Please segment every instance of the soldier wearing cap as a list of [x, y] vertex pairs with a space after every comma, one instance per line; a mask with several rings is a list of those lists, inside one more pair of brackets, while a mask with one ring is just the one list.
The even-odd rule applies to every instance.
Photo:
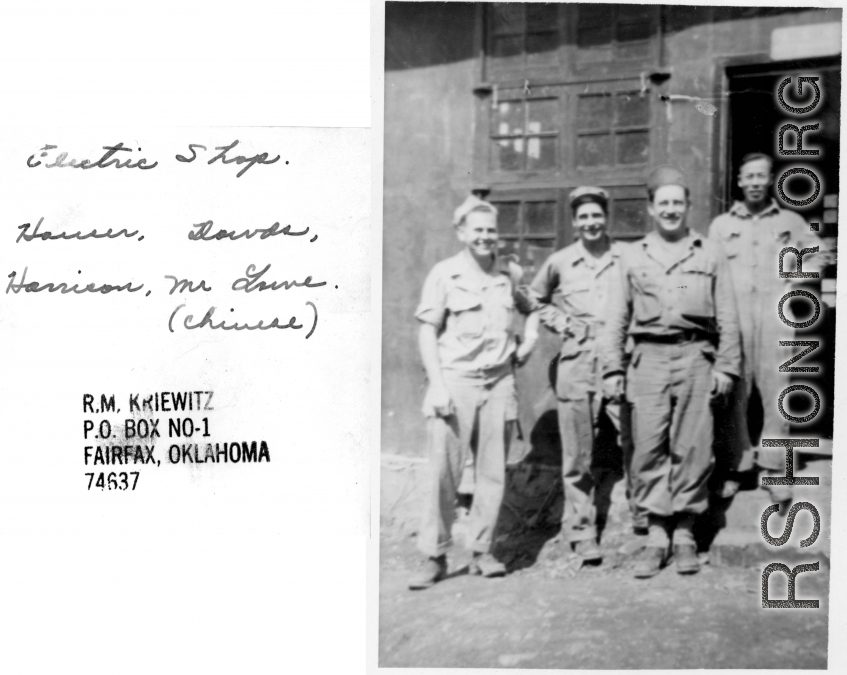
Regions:
[[712, 397], [727, 396], [740, 372], [741, 351], [736, 304], [725, 256], [718, 245], [689, 230], [685, 220], [690, 203], [686, 178], [677, 168], [665, 166], [652, 171], [648, 180], [648, 211], [656, 229], [624, 251], [620, 259], [621, 293], [611, 295], [607, 323], [600, 342], [605, 393], [611, 398], [622, 393], [624, 385], [624, 345], [630, 335], [636, 343], [626, 372], [626, 397], [632, 407], [633, 460], [631, 468], [637, 504], [648, 513], [649, 533], [647, 546], [635, 569], [635, 577], [646, 578], [657, 574], [667, 561], [671, 540], [677, 573], [693, 573], [700, 570], [692, 530], [694, 516], [705, 511], [709, 501], [707, 483], [714, 465]]
[[[737, 181], [745, 199], [735, 202], [729, 212], [716, 217], [709, 229], [709, 237], [720, 243], [726, 254], [738, 306], [746, 308], [739, 315], [743, 352], [742, 378], [735, 392], [731, 428], [735, 436], [731, 441], [735, 448], [734, 469], [740, 473], [753, 469], [755, 449], [750, 440], [747, 421], [749, 398], [754, 387], [759, 391], [764, 413], [762, 438], [782, 439], [789, 436], [789, 425], [778, 410], [779, 395], [789, 383], [787, 375], [777, 369], [791, 355], [778, 341], [793, 339], [793, 331], [780, 320], [776, 309], [780, 298], [790, 290], [791, 279], [780, 278], [777, 262], [782, 259], [780, 253], [786, 246], [802, 253], [802, 273], [818, 273], [824, 261], [822, 242], [799, 214], [780, 208], [768, 193], [773, 181], [771, 157], [762, 153], [752, 153], [742, 157]], [[785, 451], [781, 448], [760, 448], [754, 463], [768, 475], [784, 475]], [[767, 486], [771, 497], [777, 503], [789, 502], [792, 496], [790, 486]], [[738, 489], [738, 482], [731, 475], [723, 490], [724, 497], [731, 497]], [[784, 265], [786, 271], [792, 271], [794, 256], [786, 256]]]
[[[576, 242], [551, 255], [541, 267], [529, 288], [537, 308], [526, 322], [524, 344], [531, 347], [537, 339], [539, 321], [562, 337], [562, 344], [558, 359], [555, 385], [563, 456], [562, 469], [565, 499], [562, 523], [562, 534], [584, 561], [598, 561], [602, 557], [597, 542], [595, 483], [591, 468], [595, 447], [596, 432], [602, 415], [615, 427], [620, 440], [613, 453], [629, 448], [628, 410], [617, 401], [603, 400], [602, 395], [602, 378], [597, 365], [596, 336], [604, 321], [606, 300], [618, 287], [618, 266], [623, 246], [611, 240], [606, 231], [608, 211], [608, 194], [603, 188], [584, 186], [575, 189], [570, 196], [574, 224], [578, 238]], [[646, 527], [646, 517], [643, 522], [634, 524]]]
[[471, 195], [456, 211], [453, 220], [458, 240], [465, 246], [460, 253], [435, 265], [426, 279], [415, 317], [420, 322], [419, 347], [429, 383], [422, 410], [427, 418], [430, 453], [430, 476], [425, 498], [424, 511], [417, 540], [419, 549], [428, 557], [424, 569], [409, 582], [410, 589], [426, 589], [446, 576], [447, 568], [446, 552], [452, 544], [451, 531], [454, 517], [456, 493], [475, 430], [477, 439], [476, 482], [467, 538], [473, 551], [470, 571], [487, 577], [505, 574], [505, 567], [489, 553], [504, 491], [506, 461], [511, 430], [518, 413], [513, 368], [514, 361], [524, 361], [530, 352], [525, 348], [519, 350], [512, 324], [515, 310], [526, 312], [528, 305], [516, 288], [523, 271], [516, 263], [497, 257], [497, 211], [491, 204]]

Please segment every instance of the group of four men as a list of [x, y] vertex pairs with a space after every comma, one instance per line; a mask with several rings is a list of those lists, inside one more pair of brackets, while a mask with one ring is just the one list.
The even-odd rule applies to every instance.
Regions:
[[[489, 552], [505, 486], [505, 464], [518, 408], [513, 369], [530, 358], [542, 323], [562, 338], [555, 384], [562, 444], [564, 496], [563, 537], [584, 561], [600, 561], [591, 465], [599, 419], [613, 423], [626, 466], [633, 527], [647, 532], [646, 545], [635, 567], [635, 577], [648, 578], [660, 572], [672, 555], [678, 573], [697, 573], [699, 564], [692, 525], [709, 504], [708, 482], [714, 468], [712, 402], [731, 397], [727, 424], [732, 430], [732, 464], [722, 494], [730, 498], [738, 488], [737, 475], [754, 467], [773, 474], [783, 473], [783, 451], [754, 450], [747, 431], [747, 406], [754, 386], [764, 402], [764, 437], [784, 438], [788, 426], [775, 405], [786, 376], [779, 374], [779, 339], [789, 339], [775, 306], [787, 289], [777, 267], [782, 248], [813, 249], [819, 241], [799, 215], [779, 208], [768, 192], [773, 180], [771, 157], [756, 152], [742, 159], [737, 180], [745, 198], [712, 222], [707, 239], [688, 228], [689, 190], [685, 174], [670, 165], [655, 168], [647, 179], [648, 212], [655, 229], [631, 245], [613, 241], [607, 232], [609, 196], [601, 187], [579, 187], [569, 196], [577, 242], [549, 256], [528, 288], [520, 286], [521, 267], [498, 255], [497, 208], [473, 196], [455, 211], [454, 223], [463, 251], [435, 266], [426, 279], [416, 317], [420, 323], [419, 345], [429, 383], [423, 407], [427, 418], [431, 467], [417, 547], [428, 557], [423, 569], [409, 582], [412, 589], [428, 588], [446, 576], [456, 494], [468, 454], [475, 441], [475, 489], [469, 518], [470, 572], [488, 577], [503, 575], [506, 567]], [[514, 311], [527, 315], [522, 340], [515, 333]], [[779, 503], [791, 500], [790, 490], [777, 486], [770, 496]], [[803, 271], [813, 270], [812, 254], [803, 258]]]

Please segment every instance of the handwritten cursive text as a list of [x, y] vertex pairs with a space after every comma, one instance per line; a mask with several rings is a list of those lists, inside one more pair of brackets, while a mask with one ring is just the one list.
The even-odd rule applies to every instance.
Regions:
[[[119, 152], [132, 152], [132, 148], [124, 148], [122, 141], [113, 146], [102, 146], [107, 151], [96, 163], [86, 159], [79, 161], [73, 159], [67, 160], [68, 152], [61, 152], [56, 155], [52, 164], [43, 164], [44, 168], [71, 168], [82, 169], [105, 168], [112, 166], [119, 169], [124, 168], [138, 168], [144, 170], [152, 169], [157, 166], [158, 162], [146, 166], [147, 159], [141, 158], [133, 164], [130, 158], [121, 163], [117, 157], [112, 156]], [[46, 144], [41, 148], [40, 157], [46, 158], [51, 150], [55, 150], [59, 146]], [[27, 167], [34, 168], [42, 164], [41, 160], [31, 162], [35, 157], [34, 153], [27, 160]]]
[[[200, 322], [194, 323], [194, 314], [188, 314], [183, 321], [183, 327], [188, 330], [193, 330], [207, 327], [212, 330], [241, 331], [269, 330], [274, 328], [281, 329], [293, 329], [298, 330], [303, 328], [303, 324], [298, 324], [296, 316], [292, 316], [286, 324], [280, 324], [279, 318], [275, 318], [266, 326], [263, 319], [255, 324], [240, 323], [235, 322], [228, 324], [224, 321], [215, 323], [212, 319], [217, 307], [209, 308]], [[308, 339], [314, 332], [317, 326], [318, 318], [318, 311], [314, 303], [307, 300], [306, 304], [312, 308], [314, 316], [312, 327], [304, 338]], [[168, 324], [171, 333], [175, 332], [173, 328], [173, 321], [179, 311], [187, 305], [181, 304], [174, 309], [170, 317]]]
[[103, 284], [99, 286], [91, 283], [81, 289], [78, 284], [69, 285], [65, 282], [56, 284], [52, 282], [41, 284], [37, 282], [26, 282], [27, 267], [25, 267], [19, 282], [15, 282], [17, 275], [16, 271], [12, 271], [8, 276], [10, 280], [7, 286], [6, 293], [12, 292], [17, 294], [23, 291], [29, 293], [47, 291], [52, 293], [57, 292], [64, 294], [73, 293], [77, 294], [90, 293], [98, 293], [105, 294], [122, 291], [135, 292], [142, 290], [143, 284], [133, 287], [130, 282], [122, 285]]
[[[260, 153], [248, 158], [241, 155], [228, 159], [225, 154], [239, 144], [239, 140], [236, 140], [229, 145], [216, 147], [215, 150], [220, 150], [221, 152], [206, 163], [210, 165], [219, 160], [224, 164], [228, 164], [235, 163], [239, 165], [246, 163], [247, 165], [236, 174], [236, 177], [240, 177], [255, 164], [272, 164], [276, 162], [280, 159], [279, 155], [272, 160], [268, 160], [268, 153]], [[189, 163], [193, 162], [197, 158], [196, 147], [206, 151], [207, 147], [199, 144], [189, 144], [188, 148], [191, 153], [191, 158], [178, 154], [174, 157], [180, 162]]]
[[[31, 226], [30, 222], [17, 226], [21, 231], [16, 240], [16, 244], [22, 240], [29, 242], [35, 239], [40, 239], [44, 241], [50, 240], [63, 239], [67, 240], [74, 239], [84, 240], [90, 238], [100, 239], [105, 238], [112, 239], [122, 237], [131, 238], [138, 234], [138, 230], [129, 233], [125, 228], [117, 232], [113, 232], [110, 227], [105, 233], [98, 233], [95, 229], [83, 235], [80, 231], [72, 234], [68, 234], [64, 232], [52, 233], [51, 231], [39, 232], [39, 228], [45, 219], [41, 217], [30, 235], [28, 232]], [[143, 234], [139, 239], [139, 241], [143, 240]]]
[[232, 284], [232, 290], [237, 291], [242, 290], [249, 293], [255, 290], [263, 291], [266, 290], [278, 290], [281, 288], [287, 290], [293, 287], [303, 287], [312, 288], [326, 285], [326, 282], [322, 282], [312, 283], [312, 276], [307, 276], [302, 282], [292, 281], [282, 281], [269, 284], [259, 279], [266, 273], [271, 266], [270, 262], [261, 270], [256, 273], [256, 265], [250, 264], [246, 270], [246, 276], [238, 279]]
[[212, 220], [202, 223], [191, 225], [198, 231], [187, 234], [189, 239], [195, 241], [199, 240], [206, 241], [221, 240], [226, 239], [235, 240], [243, 238], [251, 239], [258, 234], [262, 240], [275, 236], [281, 235], [292, 236], [301, 236], [309, 233], [309, 227], [302, 231], [291, 232], [291, 226], [287, 225], [281, 228], [278, 222], [267, 228], [259, 228], [252, 230], [245, 230], [238, 234], [234, 231], [230, 231], [223, 229], [219, 229], [215, 234], [211, 235], [210, 233], [214, 224]]

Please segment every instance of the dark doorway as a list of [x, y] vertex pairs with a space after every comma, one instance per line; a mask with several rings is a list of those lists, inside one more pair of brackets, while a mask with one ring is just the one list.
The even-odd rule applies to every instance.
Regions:
[[[775, 175], [779, 176], [786, 168], [800, 164], [814, 165], [816, 174], [821, 178], [823, 196], [800, 213], [809, 221], [824, 223], [824, 208], [838, 208], [825, 205], [826, 196], [837, 198], [839, 189], [840, 119], [841, 73], [840, 59], [828, 59], [732, 68], [728, 69], [730, 104], [730, 131], [727, 173], [729, 177], [727, 195], [733, 200], [742, 198], [735, 180], [738, 162], [745, 154], [757, 151], [770, 153], [775, 159]], [[791, 116], [779, 107], [776, 94], [780, 82], [790, 75], [795, 84], [798, 76], [818, 76], [822, 97], [814, 111], [801, 118]], [[803, 157], [796, 156], [780, 157], [778, 153], [778, 130], [784, 123], [795, 123], [798, 127], [816, 122], [820, 124], [819, 130], [806, 132], [804, 136], [804, 149], [820, 149], [820, 155]], [[786, 133], [785, 148], [796, 148], [794, 133]], [[785, 96], [787, 102], [796, 101], [796, 88], [786, 89]], [[811, 89], [805, 84], [804, 93]]]

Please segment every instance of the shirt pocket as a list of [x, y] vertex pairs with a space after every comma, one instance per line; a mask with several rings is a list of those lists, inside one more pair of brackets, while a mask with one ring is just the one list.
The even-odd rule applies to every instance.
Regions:
[[651, 267], [642, 266], [632, 268], [629, 273], [632, 289], [633, 317], [636, 323], [640, 325], [648, 324], [661, 317], [662, 312], [661, 291], [662, 273]]
[[707, 261], [701, 260], [688, 260], [683, 263], [676, 278], [678, 285], [678, 307], [680, 315], [684, 317], [703, 317], [710, 318], [715, 316], [715, 311], [713, 290], [715, 274], [714, 266]]
[[448, 323], [448, 330], [461, 337], [479, 337], [484, 333], [485, 321], [481, 298], [475, 294], [462, 288], [454, 288], [448, 292], [446, 305], [451, 317]]
[[492, 303], [491, 320], [491, 325], [494, 330], [507, 332], [510, 335], [514, 333], [515, 310], [516, 306], [514, 296], [509, 288], [503, 287], [501, 291], [497, 293]]

